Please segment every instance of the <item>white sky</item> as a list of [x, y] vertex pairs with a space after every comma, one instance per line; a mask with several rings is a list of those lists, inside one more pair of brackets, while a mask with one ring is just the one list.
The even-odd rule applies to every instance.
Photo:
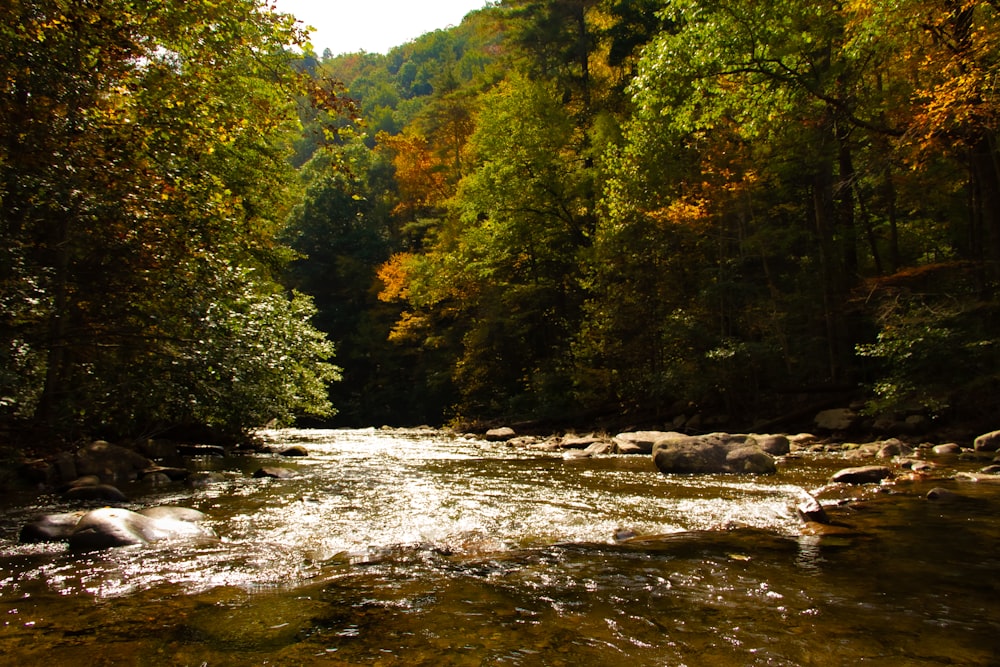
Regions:
[[363, 50], [370, 53], [385, 53], [393, 47], [401, 45], [431, 31], [459, 24], [467, 13], [485, 6], [486, 0], [272, 0], [280, 12], [292, 14], [307, 25], [316, 29], [310, 35], [315, 52], [320, 56], [327, 47], [335, 55]]

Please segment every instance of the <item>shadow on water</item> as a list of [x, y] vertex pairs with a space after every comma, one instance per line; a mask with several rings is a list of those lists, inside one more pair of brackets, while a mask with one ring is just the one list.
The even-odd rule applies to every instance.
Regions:
[[[58, 501], [11, 508], [3, 518], [4, 540], [0, 547], [0, 651], [8, 664], [113, 665], [738, 665], [991, 665], [1000, 647], [1000, 554], [1000, 487], [944, 481], [904, 483], [860, 493], [860, 500], [830, 511], [844, 529], [825, 535], [800, 535], [792, 510], [800, 488], [817, 489], [842, 461], [794, 460], [771, 479], [743, 479], [717, 475], [668, 480], [643, 456], [568, 461], [482, 443], [412, 435], [403, 438], [372, 432], [286, 432], [280, 437], [308, 445], [310, 457], [285, 464], [301, 474], [289, 480], [256, 480], [248, 475], [262, 457], [211, 463], [226, 472], [222, 482], [198, 490], [161, 489], [142, 497], [141, 504], [184, 503], [209, 513], [220, 539], [123, 548], [79, 557], [56, 545], [15, 545], [9, 533], [17, 521], [40, 509], [59, 509]], [[933, 485], [958, 491], [958, 502], [936, 503], [925, 499]], [[616, 543], [614, 532], [624, 525], [639, 536]]]

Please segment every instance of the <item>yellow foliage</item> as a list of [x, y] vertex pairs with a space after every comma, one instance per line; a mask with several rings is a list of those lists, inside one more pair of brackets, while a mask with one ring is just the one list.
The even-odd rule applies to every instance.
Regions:
[[649, 217], [661, 225], [671, 225], [698, 228], [707, 227], [711, 221], [707, 200], [703, 198], [682, 198], [674, 200], [664, 207], [647, 212]]
[[399, 343], [413, 341], [418, 341], [423, 339], [422, 331], [427, 327], [427, 319], [425, 316], [413, 313], [408, 311], [404, 311], [389, 334], [388, 339], [390, 342]]
[[414, 257], [413, 253], [402, 252], [395, 254], [386, 262], [379, 267], [377, 275], [384, 285], [378, 296], [379, 300], [386, 302], [399, 301], [405, 301], [409, 293], [409, 287], [408, 283], [409, 271], [408, 264]]

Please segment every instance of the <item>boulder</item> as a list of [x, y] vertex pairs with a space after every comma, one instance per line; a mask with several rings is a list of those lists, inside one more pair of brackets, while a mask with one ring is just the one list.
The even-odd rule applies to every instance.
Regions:
[[587, 450], [570, 449], [562, 451], [562, 456], [564, 460], [584, 459], [592, 458], [592, 454]]
[[925, 461], [918, 459], [904, 459], [899, 462], [902, 468], [907, 469], [915, 473], [928, 473], [934, 470], [934, 466], [933, 465]]
[[757, 445], [753, 444], [747, 444], [728, 451], [726, 455], [726, 472], [753, 474], [773, 474], [776, 470], [774, 459]]
[[978, 451], [987, 451], [991, 452], [1000, 450], [1000, 430], [980, 435], [974, 441], [974, 449]]
[[507, 427], [497, 428], [488, 430], [485, 435], [485, 439], [490, 442], [505, 442], [515, 437], [516, 435], [515, 431], [511, 428]]
[[75, 526], [68, 538], [70, 549], [76, 551], [89, 551], [128, 545], [144, 544], [163, 539], [170, 539], [204, 537], [214, 537], [212, 531], [196, 522], [177, 518], [179, 516], [188, 516], [186, 512], [172, 512], [183, 508], [167, 508], [153, 516], [120, 508], [99, 508], [86, 513]]
[[596, 443], [603, 442], [601, 439], [593, 435], [588, 435], [586, 436], [568, 436], [561, 439], [558, 446], [562, 449], [576, 449], [585, 450]]
[[664, 474], [702, 474], [725, 473], [762, 474], [774, 473], [776, 469], [773, 458], [765, 452], [750, 438], [722, 433], [714, 433], [702, 436], [680, 436], [672, 435], [657, 441], [653, 446], [652, 455], [655, 466]]
[[597, 440], [582, 451], [586, 454], [590, 456], [607, 455], [616, 453], [616, 447], [612, 442]]
[[805, 536], [826, 537], [824, 536], [839, 537], [850, 537], [858, 535], [857, 531], [848, 526], [835, 524], [830, 523], [826, 524], [818, 522], [804, 522], [801, 527], [801, 534]]
[[633, 432], [625, 432], [617, 434], [612, 440], [616, 446], [619, 454], [642, 454], [647, 455], [652, 454], [654, 444], [658, 441], [670, 438], [685, 437], [684, 434], [671, 431], [667, 432], [661, 431], [637, 431]]
[[842, 469], [834, 474], [831, 478], [831, 482], [856, 485], [861, 484], [877, 483], [891, 476], [892, 472], [888, 467], [882, 466], [861, 466]]
[[286, 457], [306, 457], [309, 455], [307, 449], [301, 445], [293, 445], [281, 451], [279, 455]]
[[882, 442], [881, 445], [875, 455], [876, 458], [885, 459], [890, 459], [903, 454], [908, 454], [912, 453], [912, 449], [900, 440], [894, 438]]
[[41, 516], [26, 524], [21, 529], [19, 535], [19, 541], [24, 543], [54, 542], [67, 540], [79, 521], [86, 512], [81, 510], [73, 512], [47, 515]]
[[102, 482], [110, 484], [136, 480], [142, 471], [152, 466], [152, 461], [131, 449], [106, 442], [102, 440], [97, 440], [79, 449], [75, 455], [75, 466], [77, 474], [81, 476], [92, 475], [98, 476]]
[[961, 448], [958, 444], [952, 443], [945, 443], [933, 447], [931, 451], [935, 455], [941, 456], [950, 455], [957, 455], [961, 453]]
[[753, 439], [760, 448], [768, 454], [775, 456], [783, 456], [789, 454], [791, 449], [790, 439], [784, 435], [753, 435]]
[[108, 484], [97, 484], [95, 485], [81, 485], [69, 487], [63, 494], [63, 498], [68, 500], [83, 501], [120, 502], [126, 502], [127, 498], [123, 492], [116, 487]]
[[803, 523], [830, 524], [830, 519], [822, 506], [816, 498], [809, 494], [805, 494], [805, 498], [798, 505], [796, 509], [797, 515]]

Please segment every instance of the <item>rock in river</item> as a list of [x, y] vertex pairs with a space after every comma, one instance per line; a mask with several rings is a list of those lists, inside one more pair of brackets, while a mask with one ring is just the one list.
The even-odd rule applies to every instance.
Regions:
[[658, 469], [665, 474], [701, 474], [724, 473], [773, 474], [776, 470], [773, 458], [761, 449], [751, 437], [721, 433], [714, 433], [702, 436], [692, 436], [668, 437], [656, 442], [653, 447], [653, 460]]
[[516, 433], [511, 427], [502, 427], [488, 430], [485, 435], [485, 440], [492, 442], [505, 442], [515, 437]]
[[19, 542], [24, 543], [55, 542], [66, 540], [69, 536], [81, 518], [86, 512], [81, 510], [74, 512], [44, 515], [24, 525], [21, 529], [19, 535]]
[[265, 466], [255, 471], [252, 476], [255, 478], [289, 479], [298, 476], [297, 471], [286, 468], [270, 466]]
[[884, 479], [889, 478], [892, 474], [890, 468], [883, 466], [861, 466], [842, 469], [834, 474], [831, 478], [831, 482], [837, 483], [854, 484], [860, 484], [877, 483]]
[[186, 508], [174, 508], [162, 507], [151, 511], [135, 512], [120, 508], [101, 508], [90, 511], [79, 520], [68, 538], [71, 549], [77, 551], [90, 551], [114, 547], [149, 543], [157, 540], [214, 536], [211, 530], [189, 519], [201, 514]]
[[63, 493], [63, 497], [68, 500], [112, 502], [126, 502], [127, 498], [123, 492], [114, 486], [106, 484], [98, 484], [94, 485], [81, 485], [71, 486]]
[[977, 451], [985, 451], [989, 452], [996, 451], [1000, 451], [1000, 430], [999, 430], [983, 434], [974, 439], [974, 449]]
[[23, 543], [68, 541], [73, 550], [86, 551], [136, 544], [143, 544], [162, 539], [175, 538], [208, 537], [214, 536], [211, 530], [199, 524], [206, 518], [204, 514], [194, 509], [169, 506], [149, 508], [136, 512], [120, 508], [101, 508], [86, 512], [82, 511], [42, 516], [23, 526], [18, 539]]

